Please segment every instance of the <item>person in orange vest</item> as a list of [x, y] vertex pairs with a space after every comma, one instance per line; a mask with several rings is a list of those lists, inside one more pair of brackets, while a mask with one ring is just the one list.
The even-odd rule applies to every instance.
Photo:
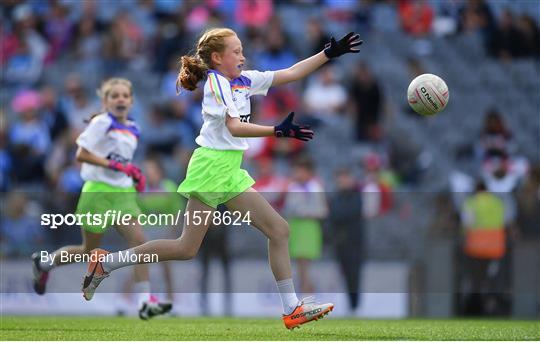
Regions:
[[471, 313], [480, 313], [495, 312], [498, 300], [493, 295], [501, 285], [501, 261], [507, 252], [506, 245], [507, 236], [506, 231], [505, 204], [497, 195], [486, 191], [486, 187], [483, 182], [479, 182], [473, 195], [466, 199], [462, 207], [461, 216], [464, 229], [464, 238], [463, 251], [465, 258], [465, 271], [468, 287], [467, 292], [471, 294], [469, 304], [473, 305], [466, 310]]

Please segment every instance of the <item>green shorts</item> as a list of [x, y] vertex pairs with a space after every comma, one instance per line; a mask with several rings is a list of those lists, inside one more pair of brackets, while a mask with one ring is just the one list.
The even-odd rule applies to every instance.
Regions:
[[[118, 216], [129, 214], [134, 218], [140, 214], [140, 210], [137, 204], [137, 193], [134, 187], [123, 188], [96, 181], [87, 181], [84, 185], [77, 205], [76, 214], [85, 214], [89, 213], [93, 216], [90, 222], [86, 218], [82, 220], [82, 228], [93, 233], [104, 233], [106, 229], [118, 221]], [[116, 219], [112, 214], [116, 211]]]
[[204, 203], [214, 208], [226, 202], [242, 193], [251, 187], [255, 182], [245, 170], [241, 169], [243, 151], [239, 150], [217, 150], [203, 147], [199, 147], [194, 152], [189, 163], [185, 180], [178, 186], [178, 192], [187, 198], [194, 196]]
[[320, 223], [318, 220], [312, 219], [293, 218], [288, 220], [290, 227], [289, 249], [291, 258], [315, 259], [319, 259], [321, 257], [322, 243], [322, 232]]

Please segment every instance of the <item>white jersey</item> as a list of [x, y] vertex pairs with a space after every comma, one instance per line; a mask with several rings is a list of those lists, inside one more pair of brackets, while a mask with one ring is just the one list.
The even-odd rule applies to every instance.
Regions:
[[202, 105], [203, 124], [199, 135], [196, 139], [196, 143], [201, 146], [219, 150], [246, 150], [249, 146], [246, 138], [233, 137], [226, 126], [226, 115], [236, 118], [240, 118], [241, 122], [249, 122], [251, 114], [250, 96], [255, 95], [266, 95], [272, 83], [274, 75], [273, 71], [260, 72], [258, 71], [242, 71], [241, 76], [231, 81], [215, 70], [209, 70], [207, 73], [207, 80], [204, 86], [204, 95]]
[[[114, 116], [109, 113], [103, 113], [93, 118], [87, 127], [81, 134], [76, 141], [79, 146], [100, 157], [125, 163], [131, 162], [136, 149], [139, 136], [139, 130], [136, 124], [131, 120], [124, 124], [120, 123]], [[127, 176], [125, 173], [112, 170], [105, 167], [93, 165], [88, 163], [82, 163], [81, 176], [85, 181], [97, 181], [124, 188], [132, 186], [133, 182], [131, 177]]]

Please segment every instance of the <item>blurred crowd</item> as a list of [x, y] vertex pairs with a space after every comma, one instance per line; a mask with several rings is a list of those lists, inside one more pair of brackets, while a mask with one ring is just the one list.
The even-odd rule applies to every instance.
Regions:
[[[0, 27], [2, 106], [0, 110], [0, 188], [2, 195], [1, 243], [3, 256], [27, 256], [36, 245], [53, 246], [79, 237], [73, 229], [68, 235], [49, 232], [39, 226], [39, 213], [43, 211], [65, 213], [71, 212], [83, 182], [79, 174], [80, 166], [75, 160], [75, 139], [85, 127], [85, 119], [101, 109], [94, 89], [103, 79], [115, 75], [158, 79], [156, 88], [146, 89], [143, 82], [135, 83], [136, 104], [132, 113], [143, 129], [136, 161], [144, 166], [148, 160], [157, 160], [166, 178], [181, 181], [201, 123], [201, 91], [176, 96], [175, 83], [179, 57], [192, 51], [196, 40], [207, 27], [226, 26], [238, 31], [250, 69], [275, 70], [291, 66], [300, 59], [321, 51], [330, 36], [356, 30], [364, 37], [381, 32], [401, 31], [417, 38], [469, 34], [481, 35], [487, 53], [495, 60], [506, 61], [540, 56], [539, 13], [527, 13], [512, 2], [474, 0], [468, 1], [388, 1], [298, 0], [294, 1], [236, 0], [169, 1], [165, 0], [71, 1], [41, 1], [3, 0], [0, 12]], [[316, 222], [327, 220], [344, 231], [335, 235], [336, 250], [351, 251], [338, 256], [345, 274], [351, 274], [349, 260], [362, 260], [348, 246], [362, 243], [361, 227], [349, 228], [355, 222], [384, 215], [393, 209], [393, 192], [404, 188], [422, 190], [419, 178], [423, 161], [412, 162], [399, 146], [388, 149], [384, 129], [386, 103], [383, 84], [364, 59], [348, 69], [331, 62], [305, 81], [271, 90], [267, 96], [254, 100], [252, 122], [273, 125], [292, 109], [299, 113], [300, 120], [318, 129], [333, 127], [343, 121], [352, 123], [353, 135], [349, 145], [367, 147], [357, 171], [358, 163], [331, 170], [332, 178], [321, 180], [316, 174], [329, 166], [313, 163], [313, 151], [298, 141], [269, 138], [252, 139], [246, 165], [257, 181], [257, 189], [268, 192], [269, 200], [300, 225], [321, 229]], [[440, 225], [462, 224], [467, 239], [475, 239], [470, 232], [481, 225], [475, 205], [487, 191], [500, 200], [488, 200], [493, 211], [503, 206], [505, 214], [490, 224], [490, 229], [511, 229], [525, 236], [538, 236], [540, 171], [515, 154], [512, 132], [506, 127], [503, 116], [495, 108], [486, 115], [485, 125], [466, 157], [477, 162], [476, 174], [454, 173], [451, 182], [452, 198], [441, 205], [448, 220]], [[314, 192], [334, 190], [321, 206], [314, 205], [304, 211], [290, 204], [279, 194], [293, 187], [312, 188]], [[303, 291], [312, 292], [306, 262], [301, 270]], [[290, 10], [307, 14], [293, 22], [285, 21]], [[468, 240], [464, 253], [475, 259], [474, 241]], [[499, 249], [487, 258], [499, 259], [505, 252], [497, 235]], [[358, 287], [355, 273], [348, 282], [351, 289]], [[504, 245], [514, 233], [503, 235]], [[320, 252], [303, 259], [318, 259]]]
[[509, 313], [511, 285], [510, 275], [512, 250], [518, 241], [540, 241], [540, 167], [530, 165], [528, 160], [517, 153], [513, 132], [509, 128], [503, 115], [495, 109], [490, 109], [485, 113], [483, 126], [476, 140], [459, 151], [459, 158], [472, 160], [475, 167], [470, 173], [455, 169], [450, 177], [450, 194], [447, 205], [441, 206], [438, 213], [443, 215], [436, 220], [441, 223], [440, 229], [445, 227], [454, 232], [459, 230], [457, 256], [460, 273], [459, 292], [463, 294], [460, 299], [459, 312], [463, 314], [481, 314], [500, 315]]

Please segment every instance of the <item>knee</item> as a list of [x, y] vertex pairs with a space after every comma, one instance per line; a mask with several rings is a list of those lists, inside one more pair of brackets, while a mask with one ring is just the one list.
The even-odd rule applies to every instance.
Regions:
[[141, 234], [136, 234], [136, 235], [128, 239], [128, 243], [130, 247], [135, 247], [144, 244], [146, 241], [145, 237]]
[[270, 240], [279, 241], [288, 241], [289, 237], [289, 231], [290, 233], [289, 224], [285, 220], [281, 218], [281, 219], [275, 222], [272, 227], [270, 237], [269, 235]]
[[187, 260], [193, 259], [197, 255], [198, 251], [197, 249], [191, 248], [192, 249], [188, 249], [183, 252], [183, 256], [182, 259]]
[[91, 247], [86, 245], [81, 245], [79, 249], [83, 254], [90, 254], [90, 253], [94, 248], [95, 247]]
[[197, 255], [199, 248], [199, 246], [195, 246], [186, 244], [184, 240], [183, 242], [180, 238], [175, 241], [176, 243], [175, 249], [176, 253], [175, 259], [180, 260], [188, 260], [192, 259]]

